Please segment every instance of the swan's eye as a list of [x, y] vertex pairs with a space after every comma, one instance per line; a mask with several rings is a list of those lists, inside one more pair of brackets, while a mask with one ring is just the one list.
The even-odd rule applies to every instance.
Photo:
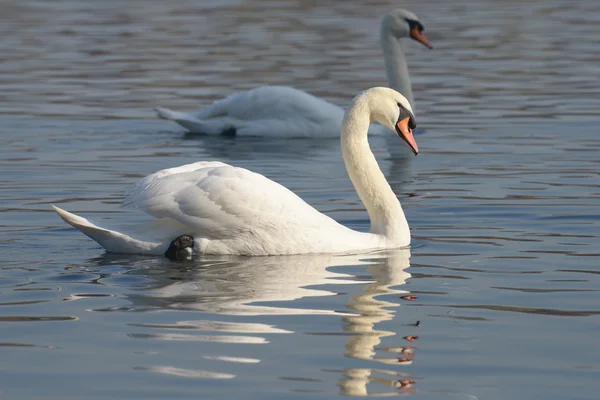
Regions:
[[416, 26], [419, 32], [423, 32], [424, 30], [424, 26], [418, 21], [407, 19], [406, 20], [407, 22], [411, 31], [412, 31]]

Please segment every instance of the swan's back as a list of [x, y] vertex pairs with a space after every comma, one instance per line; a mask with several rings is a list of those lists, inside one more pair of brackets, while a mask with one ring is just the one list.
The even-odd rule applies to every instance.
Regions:
[[262, 120], [286, 118], [291, 121], [297, 119], [304, 118], [318, 122], [328, 118], [336, 118], [341, 122], [343, 115], [343, 109], [317, 97], [303, 91], [284, 86], [264, 86], [242, 92], [234, 93], [226, 98], [215, 102], [211, 105], [196, 114], [196, 118], [201, 119], [228, 117], [240, 120]]
[[[341, 122], [345, 111], [340, 107], [303, 91], [285, 86], [266, 86], [232, 94], [224, 99], [216, 101], [202, 110], [192, 113], [186, 113], [174, 111], [161, 107], [154, 108], [158, 116], [176, 122], [191, 132], [200, 134], [213, 135], [240, 136], [306, 137], [339, 137]], [[370, 126], [369, 133], [377, 135], [389, 134], [389, 129], [376, 124]]]
[[315, 241], [324, 241], [323, 234], [338, 234], [348, 229], [316, 210], [287, 188], [261, 175], [245, 169], [218, 162], [199, 162], [160, 171], [140, 180], [125, 200], [125, 204], [139, 209], [156, 218], [168, 218], [188, 227], [188, 233], [208, 246], [202, 251], [225, 254], [229, 253], [262, 255], [302, 253], [315, 246]]

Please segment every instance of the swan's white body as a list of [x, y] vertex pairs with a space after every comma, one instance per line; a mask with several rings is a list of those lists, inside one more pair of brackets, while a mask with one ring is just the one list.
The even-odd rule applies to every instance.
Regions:
[[275, 255], [318, 253], [341, 253], [360, 250], [404, 247], [410, 245], [410, 231], [400, 204], [383, 175], [368, 145], [367, 130], [373, 119], [393, 129], [402, 107], [412, 113], [409, 103], [402, 95], [388, 88], [371, 88], [355, 98], [342, 123], [342, 151], [349, 175], [371, 218], [371, 229], [369, 233], [351, 230], [313, 208], [285, 187], [259, 174], [219, 162], [200, 162], [159, 171], [140, 180], [125, 200], [125, 204], [138, 208], [156, 219], [146, 224], [118, 229], [102, 227], [83, 218], [55, 207], [56, 211], [66, 222], [79, 229], [109, 251], [128, 253], [163, 254], [176, 237], [185, 234], [194, 237], [194, 251], [206, 254]]
[[[264, 136], [291, 137], [317, 137], [338, 136], [340, 127], [345, 111], [340, 107], [303, 91], [285, 86], [263, 86], [248, 91], [235, 93], [226, 98], [217, 101], [196, 113], [187, 113], [156, 107], [155, 111], [159, 117], [176, 122], [191, 132], [209, 135]], [[369, 129], [369, 133], [376, 135], [382, 135], [390, 132], [386, 127], [378, 124], [372, 124]]]
[[[239, 92], [217, 101], [197, 112], [180, 112], [157, 106], [155, 110], [160, 118], [174, 121], [192, 133], [212, 135], [261, 136], [296, 137], [337, 137], [344, 113], [342, 108], [298, 89], [284, 86], [263, 86], [243, 92]], [[400, 39], [412, 35], [407, 20], [418, 21], [417, 16], [407, 10], [397, 9], [385, 15], [381, 23], [380, 40], [384, 55], [389, 87], [403, 94], [414, 108], [411, 86], [406, 62]], [[369, 127], [369, 134], [376, 135], [390, 134], [385, 126], [374, 124]]]

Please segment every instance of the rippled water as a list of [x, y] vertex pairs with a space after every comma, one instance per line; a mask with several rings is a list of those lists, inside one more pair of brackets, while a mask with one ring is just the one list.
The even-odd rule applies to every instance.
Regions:
[[0, 4], [0, 200], [0, 399], [208, 398], [297, 399], [346, 395], [415, 395], [425, 399], [596, 399], [599, 390], [600, 260], [600, 116], [600, 3], [592, 1], [513, 2], [509, 1], [417, 2], [404, 4], [419, 15], [435, 48], [432, 52], [414, 43], [406, 45], [420, 125], [426, 132], [416, 138], [423, 153], [410, 160], [394, 152], [394, 138], [374, 138], [372, 144], [383, 170], [403, 204], [414, 234], [413, 249], [356, 255], [253, 258], [215, 257], [178, 264], [155, 258], [105, 254], [96, 244], [62, 222], [49, 208], [50, 202], [97, 219], [139, 221], [145, 216], [118, 207], [125, 191], [140, 177], [158, 169], [204, 159], [217, 159], [254, 169], [290, 187], [314, 206], [355, 229], [368, 230], [368, 219], [345, 173], [336, 140], [276, 140], [188, 137], [175, 125], [153, 118], [153, 105], [190, 110], [232, 92], [264, 84], [292, 84], [343, 106], [363, 88], [386, 83], [377, 37], [379, 18], [396, 2], [304, 2], [291, 1], [51, 2], [27, 0]]

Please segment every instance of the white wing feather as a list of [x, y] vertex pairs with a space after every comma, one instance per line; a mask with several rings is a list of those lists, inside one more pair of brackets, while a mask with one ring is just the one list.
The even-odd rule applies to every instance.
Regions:
[[125, 199], [125, 204], [139, 209], [156, 218], [171, 218], [191, 228], [194, 232], [208, 239], [220, 240], [234, 238], [249, 233], [255, 236], [277, 232], [281, 235], [297, 233], [299, 228], [309, 229], [313, 227], [322, 229], [328, 225], [344, 228], [335, 221], [316, 210], [287, 188], [261, 175], [245, 169], [218, 162], [200, 162], [159, 171], [141, 180]]

